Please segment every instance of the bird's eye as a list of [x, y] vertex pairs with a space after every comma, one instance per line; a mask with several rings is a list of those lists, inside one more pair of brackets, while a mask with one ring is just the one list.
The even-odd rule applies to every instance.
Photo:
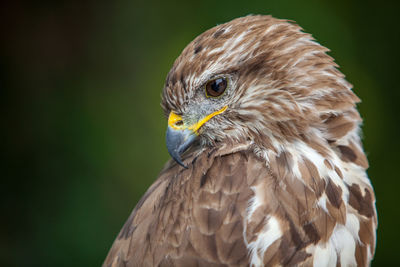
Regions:
[[209, 97], [217, 97], [223, 94], [226, 89], [228, 84], [226, 79], [222, 77], [208, 81], [206, 85], [205, 84], [206, 96]]

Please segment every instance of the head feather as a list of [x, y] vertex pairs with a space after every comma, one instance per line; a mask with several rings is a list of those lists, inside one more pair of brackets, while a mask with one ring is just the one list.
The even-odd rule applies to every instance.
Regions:
[[[329, 50], [316, 42], [310, 34], [304, 33], [299, 26], [289, 21], [277, 19], [270, 16], [246, 16], [215, 27], [203, 33], [188, 45], [177, 59], [167, 77], [162, 99], [162, 107], [167, 115], [171, 110], [183, 114], [202, 105], [201, 99], [197, 98], [202, 85], [213, 76], [223, 74], [230, 75], [232, 82], [232, 91], [226, 101], [228, 109], [223, 115], [216, 117], [203, 127], [202, 135], [207, 141], [224, 140], [241, 140], [245, 138], [254, 140], [266, 146], [272, 139], [283, 140], [313, 138], [317, 135], [327, 140], [338, 137], [329, 123], [337, 118], [348, 124], [348, 132], [357, 128], [360, 121], [355, 105], [359, 100], [351, 90], [351, 86], [344, 78], [331, 57], [326, 54]], [[347, 132], [339, 133], [342, 138]]]

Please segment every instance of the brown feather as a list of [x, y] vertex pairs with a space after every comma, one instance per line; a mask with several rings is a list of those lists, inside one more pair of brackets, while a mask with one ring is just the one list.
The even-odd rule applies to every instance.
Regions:
[[[201, 262], [209, 264], [224, 264], [243, 265], [247, 260], [247, 250], [242, 238], [243, 224], [243, 216], [251, 193], [243, 190], [240, 186], [247, 187], [246, 179], [243, 171], [236, 171], [238, 165], [242, 170], [247, 158], [240, 152], [224, 155], [215, 155], [208, 158], [206, 153], [202, 153], [191, 168], [202, 168], [201, 172], [194, 172], [190, 169], [176, 173], [178, 166], [174, 166], [161, 173], [159, 180], [150, 188], [133, 212], [114, 244], [104, 264], [106, 266], [111, 266], [113, 262], [127, 262], [129, 266], [155, 266], [161, 263], [165, 265], [186, 262]], [[205, 161], [213, 162], [209, 168], [204, 170]], [[200, 188], [200, 180], [203, 180], [203, 184]], [[127, 229], [136, 229], [128, 233]], [[148, 222], [143, 220], [149, 218]], [[174, 251], [174, 247], [179, 249]]]

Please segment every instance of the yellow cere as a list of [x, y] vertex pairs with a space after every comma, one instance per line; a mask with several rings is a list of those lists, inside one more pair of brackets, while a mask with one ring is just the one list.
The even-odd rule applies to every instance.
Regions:
[[[172, 128], [178, 130], [182, 130], [187, 129], [191, 130], [197, 134], [197, 130], [205, 123], [211, 119], [213, 117], [224, 112], [227, 108], [227, 106], [224, 106], [223, 108], [208, 115], [196, 123], [190, 126], [186, 127], [184, 125], [182, 122], [182, 117], [178, 115], [173, 112], [170, 113], [168, 121], [168, 125]], [[177, 124], [177, 123], [181, 122], [181, 125]]]
[[181, 128], [177, 124], [178, 122], [182, 122], [182, 117], [179, 115], [178, 115], [171, 111], [168, 119], [168, 125], [172, 128], [178, 130], [183, 128], [183, 123]]

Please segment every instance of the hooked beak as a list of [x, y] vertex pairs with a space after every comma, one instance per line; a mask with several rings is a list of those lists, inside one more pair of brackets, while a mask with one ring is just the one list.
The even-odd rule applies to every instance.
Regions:
[[194, 142], [197, 137], [198, 136], [191, 131], [187, 129], [183, 130], [176, 130], [168, 126], [166, 134], [166, 145], [169, 153], [174, 160], [179, 164], [185, 168], [187, 168], [187, 166], [182, 162], [181, 157], [180, 155], [187, 150], [192, 143]]
[[202, 125], [215, 116], [223, 112], [228, 108], [225, 106], [219, 110], [208, 115], [196, 123], [188, 126], [184, 124], [182, 117], [171, 111], [168, 121], [168, 126], [166, 134], [166, 143], [168, 151], [172, 158], [180, 165], [185, 168], [188, 168], [183, 162], [181, 158], [181, 154], [183, 154], [197, 138], [199, 134], [198, 131]]

